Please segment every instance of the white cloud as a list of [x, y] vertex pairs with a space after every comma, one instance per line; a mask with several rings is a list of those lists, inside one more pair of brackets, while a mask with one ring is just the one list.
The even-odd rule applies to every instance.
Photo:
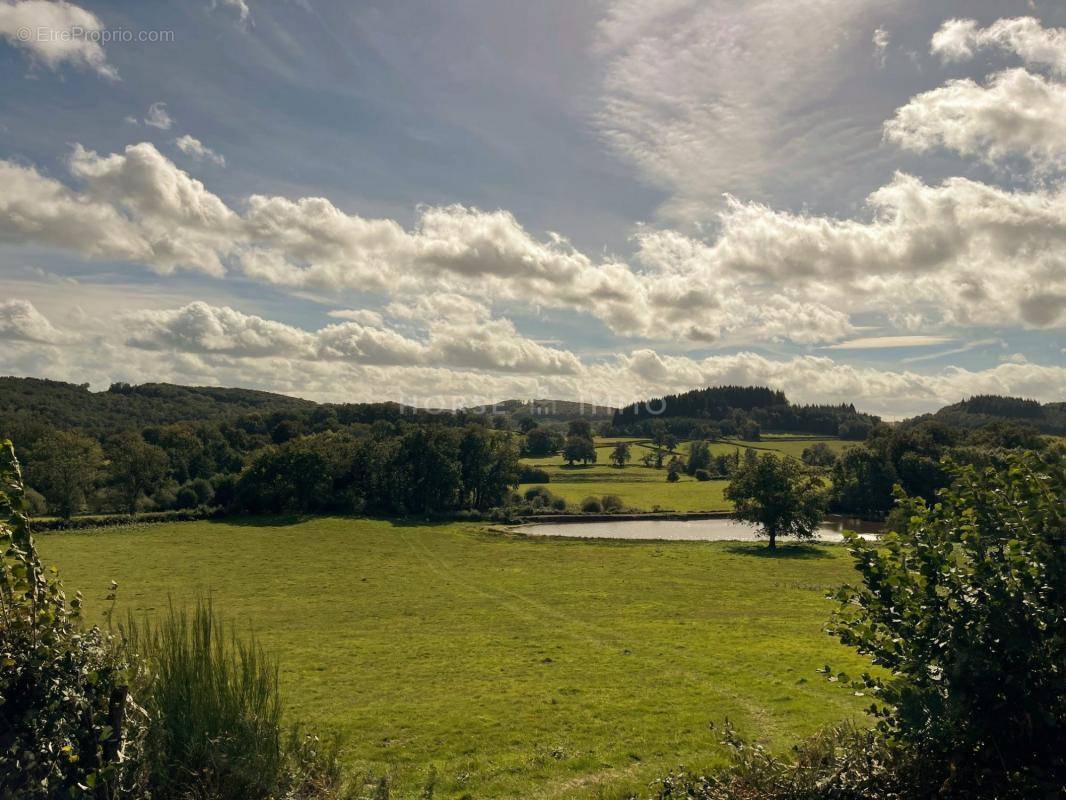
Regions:
[[329, 317], [354, 321], [364, 325], [379, 327], [385, 324], [382, 315], [378, 312], [368, 309], [337, 309], [326, 312]]
[[943, 344], [954, 341], [953, 337], [920, 335], [912, 336], [895, 336], [867, 337], [849, 340], [831, 346], [826, 349], [848, 350], [923, 347]]
[[117, 70], [107, 62], [105, 53], [94, 35], [104, 29], [102, 22], [91, 12], [64, 0], [0, 0], [0, 33], [10, 44], [24, 49], [36, 60], [54, 71], [66, 63], [76, 68], [92, 70], [111, 81], [118, 78]]
[[220, 5], [233, 9], [238, 13], [240, 22], [245, 24], [248, 20], [250, 15], [250, 8], [245, 0], [212, 0], [211, 5], [213, 7]]
[[207, 160], [219, 166], [225, 166], [225, 160], [223, 156], [205, 145], [198, 139], [188, 134], [185, 134], [175, 140], [175, 145], [184, 153], [198, 160]]
[[485, 212], [457, 205], [421, 208], [417, 222], [410, 230], [389, 219], [370, 219], [343, 212], [325, 198], [250, 197], [237, 212], [145, 142], [105, 157], [76, 146], [69, 167], [81, 186], [78, 192], [23, 166], [0, 161], [0, 174], [10, 177], [0, 198], [0, 241], [61, 247], [92, 257], [125, 258], [164, 273], [185, 267], [220, 277], [237, 271], [252, 279], [324, 293], [379, 292], [419, 314], [428, 315], [426, 303], [444, 304], [453, 320], [465, 302], [474, 316], [486, 316], [488, 304], [500, 302], [573, 310], [596, 317], [618, 335], [706, 342], [730, 336], [741, 342], [761, 338], [812, 344], [836, 342], [855, 333], [849, 314], [861, 311], [886, 314], [884, 297], [893, 297], [890, 319], [932, 320], [934, 324], [1055, 326], [1063, 323], [1066, 191], [1011, 192], [957, 177], [934, 187], [902, 174], [869, 197], [872, 220], [836, 219], [776, 211], [764, 205], [732, 200], [720, 215], [718, 238], [709, 243], [671, 231], [641, 230], [637, 237], [639, 269], [613, 259], [594, 260], [557, 235], [536, 239], [507, 211]]
[[162, 102], [155, 102], [150, 105], [143, 120], [144, 124], [151, 127], [167, 130], [172, 127], [173, 121], [166, 109], [166, 103]]
[[861, 409], [897, 417], [927, 411], [980, 392], [1058, 400], [1066, 380], [1066, 368], [1012, 360], [978, 372], [950, 367], [932, 374], [845, 365], [821, 355], [774, 359], [748, 352], [697, 359], [642, 349], [604, 360], [571, 363], [567, 369], [547, 370], [542, 360], [575, 358], [564, 351], [538, 352], [506, 322], [493, 321], [482, 340], [466, 341], [464, 324], [432, 331], [425, 340], [410, 339], [390, 330], [346, 322], [313, 332], [205, 303], [192, 303], [182, 308], [89, 318], [79, 323], [85, 334], [77, 340], [58, 331], [23, 304], [0, 306], [0, 320], [19, 319], [0, 354], [0, 373], [33, 375], [105, 386], [114, 381], [170, 381], [201, 385], [236, 385], [268, 389], [316, 399], [348, 402], [389, 399], [435, 407], [472, 405], [516, 397], [558, 397], [613, 405], [707, 385], [758, 384], [783, 389], [794, 402], [853, 402]]
[[425, 339], [414, 339], [385, 326], [379, 315], [375, 324], [349, 321], [330, 325], [312, 332], [228, 308], [196, 302], [177, 309], [139, 311], [124, 317], [124, 326], [129, 332], [125, 341], [130, 347], [204, 355], [222, 355], [243, 358], [283, 358], [331, 361], [338, 360], [360, 365], [449, 367], [489, 371], [554, 375], [580, 372], [581, 363], [572, 353], [543, 346], [521, 335], [510, 321], [502, 319], [441, 318], [428, 321]]
[[38, 311], [32, 303], [22, 299], [0, 300], [0, 339], [21, 340], [46, 344], [59, 344], [71, 341], [72, 337], [56, 329], [47, 318]]
[[876, 146], [876, 137], [860, 137], [850, 112], [825, 107], [826, 100], [844, 83], [858, 61], [866, 59], [867, 38], [855, 35], [869, 26], [873, 11], [883, 15], [883, 4], [865, 0], [753, 0], [749, 2], [674, 0], [620, 0], [607, 4], [596, 51], [604, 63], [603, 92], [593, 120], [607, 144], [636, 166], [647, 180], [671, 193], [661, 212], [666, 218], [684, 222], [703, 221], [720, 206], [724, 191], [755, 198], [765, 197], [768, 184], [787, 175], [809, 186], [846, 167], [849, 156]]
[[887, 49], [891, 41], [891, 36], [889, 32], [882, 28], [876, 28], [872, 37], [872, 43], [874, 46], [874, 56], [877, 64], [881, 69], [885, 66], [887, 55]]
[[950, 81], [942, 87], [915, 96], [885, 124], [886, 139], [914, 152], [924, 152], [940, 147], [953, 150], [964, 156], [977, 158], [990, 164], [1016, 157], [1025, 158], [1041, 172], [1063, 169], [1066, 165], [1066, 86], [1019, 68], [994, 74], [983, 87], [970, 79]]
[[1001, 19], [986, 28], [980, 28], [977, 22], [971, 19], [955, 19], [945, 22], [932, 38], [931, 51], [941, 56], [944, 61], [961, 61], [971, 59], [979, 48], [994, 48], [1014, 53], [1029, 65], [1048, 67], [1059, 74], [1066, 75], [1066, 29], [1059, 28], [1045, 29], [1039, 19], [1031, 17]]

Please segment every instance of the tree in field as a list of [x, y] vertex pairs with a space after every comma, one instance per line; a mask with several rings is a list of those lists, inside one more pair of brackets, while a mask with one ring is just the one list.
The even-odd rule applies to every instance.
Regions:
[[116, 435], [110, 440], [108, 448], [109, 470], [112, 482], [125, 509], [131, 513], [135, 512], [140, 496], [153, 493], [167, 476], [169, 460], [165, 451], [159, 447], [149, 444], [137, 433], [127, 431]]
[[536, 422], [531, 416], [523, 416], [518, 423], [518, 428], [521, 433], [526, 434], [538, 426]]
[[101, 476], [104, 460], [103, 450], [96, 440], [77, 433], [65, 431], [50, 431], [39, 440], [35, 449], [30, 477], [32, 484], [46, 496], [50, 509], [67, 520], [83, 507], [87, 496], [92, 492]]
[[816, 467], [831, 467], [836, 461], [836, 455], [830, 447], [824, 442], [818, 442], [806, 448], [805, 448], [802, 454], [802, 460], [806, 465]]
[[572, 434], [567, 437], [563, 452], [564, 459], [572, 466], [576, 461], [580, 461], [585, 464], [596, 463], [597, 459], [597, 454], [594, 442], [591, 437], [580, 436]]
[[710, 446], [707, 441], [693, 441], [691, 445], [686, 470], [689, 475], [694, 475], [697, 470], [707, 470], [711, 467], [712, 456]]
[[524, 450], [526, 454], [532, 456], [547, 456], [554, 455], [563, 445], [563, 439], [556, 431], [538, 426], [527, 431]]
[[876, 699], [869, 711], [877, 718], [878, 734], [915, 754], [928, 787], [911, 796], [1028, 798], [1059, 796], [1066, 781], [1066, 614], [1066, 461], [1043, 462], [1034, 455], [1011, 455], [1005, 469], [946, 466], [953, 480], [932, 505], [917, 497], [899, 502], [908, 524], [873, 544], [851, 534], [847, 543], [863, 583], [844, 587], [835, 595], [842, 604], [829, 631], [870, 659], [880, 669], [853, 682], [841, 672], [835, 679]]
[[769, 549], [775, 549], [777, 537], [790, 536], [802, 539], [812, 539], [824, 512], [822, 495], [818, 482], [803, 465], [793, 459], [770, 453], [739, 469], [726, 489], [724, 496], [734, 504], [734, 517], [740, 521], [758, 527], [761, 533], [769, 538]]
[[583, 419], [575, 419], [568, 422], [568, 436], [575, 436], [592, 439], [592, 431], [590, 422]]
[[673, 483], [679, 481], [681, 473], [684, 471], [685, 466], [683, 461], [675, 455], [670, 461], [668, 465], [667, 477], [667, 481]]
[[619, 442], [613, 449], [610, 457], [613, 464], [619, 468], [623, 468], [631, 459], [630, 445], [626, 442]]

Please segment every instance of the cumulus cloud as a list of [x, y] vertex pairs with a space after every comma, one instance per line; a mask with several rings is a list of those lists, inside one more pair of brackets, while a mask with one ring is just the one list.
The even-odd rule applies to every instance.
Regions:
[[[0, 240], [57, 246], [93, 257], [121, 258], [145, 264], [162, 273], [185, 267], [220, 277], [235, 271], [272, 284], [330, 292], [381, 292], [407, 304], [420, 297], [466, 297], [472, 303], [503, 301], [590, 313], [619, 335], [709, 342], [730, 334], [814, 344], [837, 341], [853, 333], [849, 313], [884, 310], [883, 297], [894, 296], [893, 313], [920, 320], [932, 311], [941, 322], [960, 325], [1059, 325], [1063, 320], [1060, 298], [1064, 294], [1063, 246], [1066, 235], [1066, 194], [1060, 188], [1017, 193], [956, 177], [933, 187], [902, 173], [868, 198], [872, 220], [837, 219], [778, 211], [762, 204], [731, 200], [719, 217], [720, 234], [710, 243], [670, 231], [643, 229], [637, 236], [640, 269], [613, 259], [594, 260], [557, 235], [536, 239], [508, 211], [485, 212], [461, 206], [425, 207], [410, 230], [389, 219], [370, 219], [341, 211], [325, 198], [250, 197], [242, 210], [235, 210], [145, 142], [105, 157], [76, 145], [68, 165], [81, 186], [77, 191], [22, 165], [0, 161], [7, 191], [0, 198]], [[445, 300], [454, 316], [463, 301]]]
[[581, 363], [572, 353], [543, 346], [521, 335], [510, 321], [502, 319], [441, 318], [428, 321], [425, 337], [414, 339], [387, 326], [380, 315], [364, 316], [362, 321], [344, 321], [311, 332], [225, 307], [216, 307], [201, 301], [175, 309], [141, 311], [125, 316], [124, 324], [129, 333], [124, 342], [131, 347], [203, 355], [218, 355], [245, 358], [277, 358], [340, 361], [363, 365], [444, 367], [529, 374], [563, 374], [580, 372]]
[[187, 134], [175, 139], [175, 145], [184, 153], [191, 156], [197, 160], [204, 160], [209, 161], [219, 166], [225, 166], [225, 158], [220, 154], [205, 145], [198, 139]]
[[172, 381], [202, 385], [233, 384], [285, 392], [314, 399], [347, 402], [389, 399], [432, 407], [464, 406], [518, 397], [554, 397], [617, 405], [643, 398], [714, 384], [760, 384], [782, 389], [796, 402], [853, 402], [862, 409], [897, 417], [930, 410], [976, 393], [994, 393], [1057, 400], [1066, 381], [1066, 367], [1035, 364], [1016, 358], [988, 369], [973, 371], [952, 367], [931, 374], [847, 365], [821, 355], [771, 359], [748, 351], [702, 358], [665, 354], [646, 348], [588, 363], [562, 351], [537, 350], [538, 345], [522, 338], [507, 321], [492, 320], [484, 338], [468, 341], [465, 322], [431, 331], [425, 338], [413, 339], [387, 329], [348, 321], [311, 331], [205, 303], [85, 320], [86, 338], [59, 338], [50, 324], [22, 301], [0, 305], [0, 334], [9, 341], [0, 352], [0, 372], [35, 375], [80, 382], [88, 378], [101, 387], [113, 381]]
[[1013, 69], [994, 74], [984, 86], [968, 79], [951, 81], [941, 87], [915, 96], [885, 124], [885, 138], [913, 152], [924, 152], [937, 148], [946, 148], [968, 157], [975, 157], [990, 164], [1016, 157], [1027, 159], [1041, 172], [1063, 169], [1066, 164], [1066, 85], [1051, 81], [1022, 69]]
[[1030, 17], [1009, 19], [1000, 19], [984, 29], [973, 19], [953, 19], [945, 22], [933, 37], [931, 43], [931, 52], [938, 55], [945, 61], [963, 61], [973, 58], [978, 49], [993, 48], [1013, 53], [1029, 65], [1047, 67], [1061, 75], [1066, 75], [1066, 29], [1059, 28], [1045, 29], [1040, 20]]
[[17, 340], [47, 344], [60, 344], [72, 341], [73, 337], [56, 329], [46, 317], [40, 313], [32, 303], [23, 299], [14, 299], [0, 302], [0, 339]]
[[102, 22], [91, 12], [64, 0], [0, 0], [0, 34], [12, 45], [24, 49], [35, 60], [54, 70], [65, 64], [81, 69], [89, 69], [110, 80], [118, 79], [118, 71], [107, 62], [104, 50], [92, 35], [104, 28]]
[[166, 103], [162, 102], [155, 102], [150, 105], [143, 120], [144, 124], [151, 127], [155, 127], [166, 131], [172, 127], [173, 121], [166, 109]]

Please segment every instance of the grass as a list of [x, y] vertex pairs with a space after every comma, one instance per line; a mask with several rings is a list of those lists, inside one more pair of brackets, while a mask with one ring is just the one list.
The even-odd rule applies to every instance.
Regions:
[[493, 534], [471, 524], [425, 525], [333, 518], [304, 521], [280, 519], [171, 523], [135, 528], [41, 535], [38, 541], [45, 563], [59, 565], [68, 588], [85, 591], [88, 618], [102, 619], [108, 580], [119, 581], [117, 620], [127, 611], [165, 616], [169, 597], [179, 606], [191, 606], [199, 592], [211, 595], [215, 607], [280, 659], [282, 696], [290, 717], [348, 737], [344, 758], [352, 768], [391, 775], [394, 798], [419, 797], [431, 774], [436, 774], [434, 798], [616, 798], [647, 795], [648, 782], [680, 763], [699, 768], [721, 757], [708, 723], [730, 717], [741, 731], [781, 748], [825, 724], [858, 714], [862, 702], [814, 672], [826, 662], [855, 673], [863, 662], [822, 633], [831, 606], [823, 594], [854, 574], [842, 547], [814, 546], [765, 557], [765, 546], [733, 543], [656, 543], [530, 539]]
[[[575, 505], [588, 496], [619, 495], [628, 508], [648, 511], [658, 508], [684, 512], [727, 510], [732, 506], [722, 497], [727, 481], [696, 482], [688, 475], [672, 485], [666, 481], [666, 469], [648, 468], [639, 463], [645, 453], [654, 452], [654, 448], [647, 438], [618, 438], [596, 437], [597, 464], [568, 466], [560, 454], [548, 457], [522, 459], [522, 463], [539, 467], [548, 473], [550, 491]], [[771, 451], [799, 459], [805, 449], [818, 442], [823, 442], [836, 452], [840, 452], [856, 443], [833, 438], [769, 433], [759, 442], [750, 442], [730, 439], [711, 443], [710, 448], [713, 455], [731, 454], [750, 449], [760, 454]], [[610, 454], [615, 444], [622, 441], [631, 443], [632, 462], [621, 469], [610, 464]], [[678, 444], [675, 452], [687, 457], [692, 443], [687, 441]], [[523, 485], [521, 492], [531, 485]]]
[[[619, 496], [627, 508], [646, 510], [661, 509], [681, 512], [722, 511], [730, 509], [731, 505], [722, 495], [729, 481], [719, 480], [700, 482], [688, 477], [675, 483], [666, 482], [664, 471], [657, 471], [658, 481], [626, 481], [621, 479], [609, 481], [552, 482], [545, 485], [552, 493], [576, 505], [589, 496], [599, 497], [610, 494]], [[518, 491], [523, 492], [533, 484], [520, 486]]]

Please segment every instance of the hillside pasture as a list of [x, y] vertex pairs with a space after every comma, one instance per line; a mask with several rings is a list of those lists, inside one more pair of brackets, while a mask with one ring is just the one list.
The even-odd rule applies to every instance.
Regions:
[[463, 524], [438, 525], [341, 518], [266, 518], [40, 535], [38, 544], [47, 565], [58, 564], [69, 591], [83, 590], [88, 620], [103, 621], [109, 579], [119, 582], [117, 620], [129, 613], [154, 617], [207, 593], [220, 613], [278, 657], [288, 717], [345, 737], [344, 760], [354, 772], [389, 776], [393, 798], [425, 797], [428, 783], [435, 798], [618, 798], [647, 795], [649, 782], [680, 763], [699, 768], [721, 759], [719, 736], [708, 724], [727, 718], [778, 749], [830, 722], [860, 714], [862, 702], [814, 671], [826, 662], [857, 673], [864, 663], [822, 632], [831, 607], [824, 594], [853, 575], [849, 559], [841, 547], [784, 548], [778, 557], [768, 557], [762, 544], [581, 541], [517, 537]]

